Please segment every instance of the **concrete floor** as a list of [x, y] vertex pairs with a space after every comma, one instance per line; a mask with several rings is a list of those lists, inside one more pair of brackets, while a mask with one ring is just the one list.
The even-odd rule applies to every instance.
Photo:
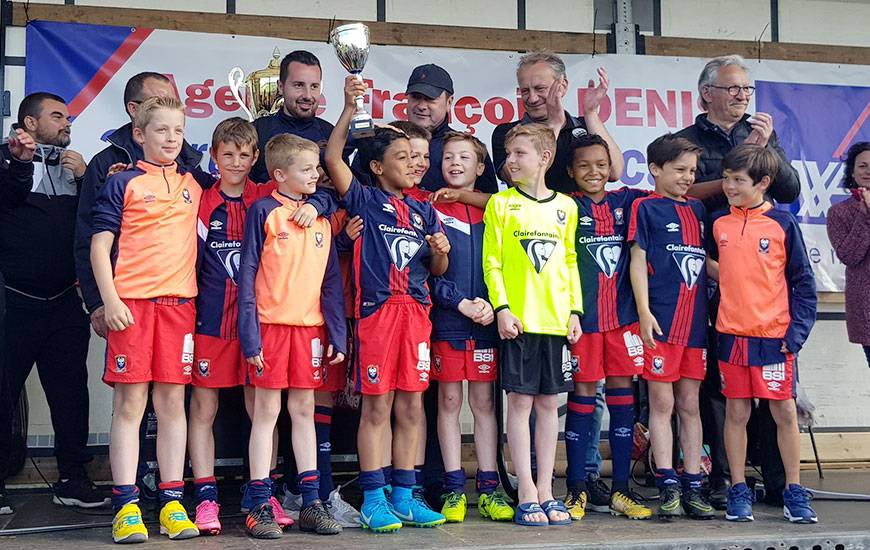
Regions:
[[[277, 541], [255, 541], [244, 534], [242, 516], [231, 514], [223, 520], [225, 530], [219, 537], [202, 537], [181, 543], [173, 543], [158, 533], [157, 525], [149, 520], [151, 536], [147, 546], [223, 549], [276, 548], [282, 547], [351, 550], [366, 548], [389, 550], [403, 548], [426, 549], [545, 548], [694, 549], [737, 550], [747, 548], [769, 550], [870, 548], [870, 502], [826, 501], [816, 500], [814, 505], [821, 522], [815, 525], [790, 525], [783, 519], [780, 508], [756, 504], [755, 511], [756, 522], [749, 524], [728, 523], [721, 518], [704, 522], [685, 520], [666, 522], [655, 520], [641, 522], [592, 513], [584, 520], [565, 527], [532, 528], [496, 523], [480, 519], [475, 508], [470, 509], [467, 522], [433, 529], [404, 528], [397, 534], [377, 535], [351, 528], [338, 536], [328, 538], [302, 534], [293, 528]], [[0, 529], [13, 529], [48, 525], [87, 524], [97, 525], [112, 521], [109, 510], [77, 512], [55, 506], [46, 493], [12, 494], [17, 513], [13, 516], [0, 516]], [[109, 527], [94, 527], [52, 533], [0, 536], [0, 547], [4, 550], [40, 550], [54, 548], [78, 548], [111, 547]], [[809, 487], [833, 491], [870, 493], [870, 470], [831, 470], [826, 473], [826, 479], [820, 481], [813, 472], [804, 472], [804, 483]], [[557, 491], [564, 489], [564, 480], [557, 480]], [[223, 509], [228, 512], [235, 510], [228, 502]], [[231, 490], [223, 493], [229, 501]]]

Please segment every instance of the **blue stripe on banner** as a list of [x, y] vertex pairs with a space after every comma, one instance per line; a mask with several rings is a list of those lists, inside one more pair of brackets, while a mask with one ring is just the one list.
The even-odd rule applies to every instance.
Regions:
[[127, 27], [83, 24], [46, 21], [33, 21], [26, 27], [26, 54], [25, 94], [40, 91], [55, 93], [69, 102], [73, 100], [131, 33], [134, 29]]

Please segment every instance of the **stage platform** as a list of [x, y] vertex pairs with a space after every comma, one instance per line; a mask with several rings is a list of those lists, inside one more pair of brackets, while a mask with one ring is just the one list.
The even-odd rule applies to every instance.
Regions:
[[[780, 509], [756, 503], [754, 523], [740, 524], [725, 522], [721, 514], [713, 521], [632, 521], [591, 512], [584, 520], [565, 527], [531, 528], [480, 520], [476, 508], [470, 508], [467, 521], [434, 529], [404, 528], [397, 534], [374, 535], [359, 529], [347, 529], [342, 535], [330, 537], [303, 534], [293, 528], [277, 541], [255, 541], [244, 534], [242, 516], [234, 513], [238, 499], [234, 486], [224, 490], [224, 531], [219, 537], [204, 537], [175, 543], [160, 535], [152, 514], [146, 517], [151, 537], [143, 548], [194, 548], [238, 550], [253, 548], [327, 548], [336, 550], [449, 549], [516, 549], [525, 548], [568, 549], [679, 549], [740, 550], [744, 549], [779, 550], [825, 550], [870, 549], [870, 502], [816, 500], [814, 505], [821, 521], [814, 525], [791, 525], [784, 520]], [[0, 528], [8, 530], [56, 525], [91, 526], [56, 532], [0, 536], [0, 547], [4, 550], [38, 550], [58, 548], [112, 547], [108, 523], [112, 520], [109, 510], [76, 512], [53, 505], [49, 493], [28, 491], [11, 493], [17, 512], [14, 516], [0, 516]], [[802, 472], [807, 486], [828, 491], [870, 493], [870, 469], [827, 471], [825, 480], [819, 480], [814, 472]], [[564, 491], [564, 479], [557, 481], [557, 493]], [[651, 495], [654, 490], [640, 489], [641, 494]], [[355, 496], [349, 490], [348, 500]]]

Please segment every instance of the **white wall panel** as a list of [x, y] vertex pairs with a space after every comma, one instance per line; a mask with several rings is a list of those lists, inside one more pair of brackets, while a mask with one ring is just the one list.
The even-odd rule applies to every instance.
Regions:
[[[661, 23], [663, 36], [736, 40], [756, 40], [770, 20], [770, 0], [661, 0]], [[769, 27], [764, 33], [763, 40], [769, 41], [771, 37]]]
[[779, 39], [783, 42], [791, 42], [870, 47], [870, 3], [866, 0], [836, 1], [812, 0], [779, 0]]

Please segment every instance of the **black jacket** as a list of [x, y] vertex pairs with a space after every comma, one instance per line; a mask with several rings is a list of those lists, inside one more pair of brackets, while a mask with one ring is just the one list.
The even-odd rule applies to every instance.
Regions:
[[[144, 158], [141, 146], [134, 141], [132, 135], [132, 124], [128, 123], [115, 131], [107, 139], [109, 146], [93, 157], [88, 166], [80, 190], [75, 236], [75, 267], [86, 308], [89, 313], [103, 305], [95, 279], [90, 261], [90, 249], [92, 233], [92, 210], [98, 191], [105, 184], [109, 167], [117, 163], [134, 164]], [[199, 167], [203, 155], [184, 141], [181, 152], [177, 160], [179, 166], [191, 172], [198, 183], [205, 188], [214, 184], [214, 178]]]
[[[736, 146], [744, 142], [752, 130], [747, 114], [727, 133], [714, 124], [708, 121], [706, 112], [696, 116], [694, 124], [680, 131], [675, 135], [685, 138], [701, 147], [703, 151], [699, 160], [694, 182], [699, 183], [722, 178], [722, 160], [727, 153]], [[788, 204], [796, 200], [800, 193], [800, 182], [797, 172], [791, 165], [778, 141], [777, 135], [773, 131], [767, 146], [779, 157], [779, 170], [768, 191], [769, 196], [778, 202]], [[727, 208], [728, 203], [724, 193], [704, 200], [707, 211], [711, 213]]]

